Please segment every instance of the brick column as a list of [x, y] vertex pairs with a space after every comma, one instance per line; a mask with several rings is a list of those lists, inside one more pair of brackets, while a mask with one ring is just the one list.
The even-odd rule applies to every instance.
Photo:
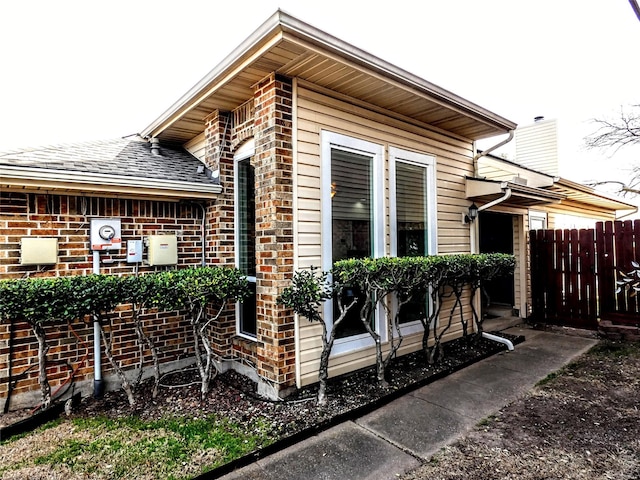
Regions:
[[[230, 113], [215, 111], [205, 119], [205, 163], [214, 173], [218, 173], [222, 191], [214, 200], [207, 203], [206, 213], [207, 217], [207, 242], [206, 259], [207, 265], [235, 266], [234, 245], [234, 164], [233, 155], [230, 149], [231, 122]], [[232, 337], [236, 334], [235, 317], [235, 308], [232, 304], [227, 310], [211, 328], [212, 345], [215, 352], [223, 357], [229, 357], [232, 352]]]
[[293, 273], [293, 206], [292, 173], [293, 156], [292, 151], [292, 82], [288, 79], [273, 73], [255, 86], [255, 123], [256, 229], [257, 294], [257, 362], [258, 372], [273, 383], [280, 392], [295, 385], [295, 356], [294, 317], [292, 312], [277, 304], [277, 298], [284, 287], [288, 285]]

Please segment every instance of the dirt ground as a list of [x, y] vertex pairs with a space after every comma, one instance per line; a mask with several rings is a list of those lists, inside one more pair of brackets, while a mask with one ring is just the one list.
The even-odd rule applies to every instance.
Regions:
[[428, 464], [401, 478], [405, 480], [428, 480], [545, 479], [607, 479], [623, 480], [640, 479], [640, 343], [602, 342], [599, 346], [535, 388], [530, 394], [503, 409], [496, 415], [482, 422], [474, 431], [437, 455]]

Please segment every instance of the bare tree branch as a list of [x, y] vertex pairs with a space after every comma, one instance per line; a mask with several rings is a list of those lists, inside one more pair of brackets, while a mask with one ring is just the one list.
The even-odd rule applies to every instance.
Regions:
[[632, 105], [627, 111], [621, 106], [620, 117], [613, 120], [605, 119], [594, 119], [591, 121], [599, 127], [593, 133], [585, 138], [585, 143], [588, 148], [597, 148], [612, 149], [614, 153], [623, 147], [635, 144], [640, 144], [640, 104]]
[[623, 182], [619, 181], [609, 180], [611, 181], [605, 181], [589, 182], [588, 185], [594, 187], [607, 184], [615, 184], [620, 185], [619, 192], [623, 194], [628, 193], [635, 195], [640, 195], [640, 189], [629, 186]]
[[[617, 153], [620, 149], [635, 145], [640, 146], [640, 104], [632, 104], [625, 108], [621, 106], [619, 117], [612, 119], [592, 119], [592, 123], [597, 124], [597, 129], [590, 135], [584, 138], [586, 147], [592, 149], [601, 149], [609, 152], [610, 157]], [[630, 178], [628, 182], [613, 180], [598, 181], [590, 182], [589, 185], [594, 186], [609, 184], [620, 184], [619, 194], [631, 196], [640, 195], [640, 158], [637, 165], [632, 168]]]

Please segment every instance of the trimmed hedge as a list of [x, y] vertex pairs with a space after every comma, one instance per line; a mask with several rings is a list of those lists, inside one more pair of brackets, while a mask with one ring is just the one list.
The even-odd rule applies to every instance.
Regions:
[[[348, 310], [360, 304], [359, 316], [365, 328], [375, 341], [376, 351], [377, 378], [382, 385], [386, 384], [385, 368], [396, 353], [403, 340], [399, 323], [401, 310], [415, 298], [431, 298], [431, 306], [427, 317], [419, 319], [424, 327], [423, 348], [430, 362], [437, 361], [443, 354], [441, 342], [443, 336], [451, 326], [455, 315], [459, 314], [464, 337], [469, 337], [468, 327], [469, 319], [465, 317], [462, 301], [464, 289], [470, 289], [472, 317], [478, 328], [477, 334], [482, 333], [482, 321], [473, 305], [476, 292], [492, 279], [513, 273], [516, 263], [513, 255], [495, 253], [491, 254], [463, 254], [411, 257], [390, 257], [340, 260], [334, 264], [331, 272], [318, 272], [314, 269], [295, 272], [291, 285], [282, 292], [279, 302], [311, 321], [320, 321], [323, 325], [323, 350], [321, 357], [319, 377], [320, 381], [319, 400], [323, 402], [326, 389], [328, 362], [335, 337], [336, 327], [345, 317]], [[389, 344], [390, 348], [384, 358], [379, 331], [375, 333], [370, 324], [371, 314], [380, 306], [386, 312]], [[334, 298], [338, 303], [340, 315], [331, 326], [327, 325], [321, 314], [321, 306], [328, 298]], [[444, 299], [452, 296], [454, 300], [446, 325], [438, 324]], [[357, 294], [349, 306], [342, 304], [343, 294], [347, 289]], [[396, 299], [398, 308], [395, 313], [390, 308], [392, 296]], [[431, 331], [433, 335], [433, 347], [427, 347]]]
[[111, 329], [105, 330], [102, 326], [113, 321], [111, 314], [118, 305], [131, 304], [133, 321], [141, 348], [149, 348], [154, 358], [155, 376], [154, 395], [157, 391], [159, 380], [159, 369], [157, 355], [153, 341], [144, 332], [140, 318], [142, 311], [153, 308], [164, 311], [187, 310], [193, 330], [196, 335], [194, 349], [198, 363], [202, 362], [205, 368], [201, 370], [204, 396], [211, 378], [214, 364], [207, 336], [207, 329], [218, 317], [228, 302], [242, 300], [249, 292], [247, 280], [237, 269], [224, 267], [198, 267], [126, 277], [97, 275], [0, 280], [0, 322], [25, 321], [30, 325], [39, 345], [38, 364], [43, 408], [48, 407], [51, 402], [51, 391], [46, 374], [48, 348], [45, 327], [55, 326], [62, 329], [68, 322], [90, 318], [99, 323], [105, 353], [122, 382], [130, 403], [136, 403], [129, 381], [113, 356]]

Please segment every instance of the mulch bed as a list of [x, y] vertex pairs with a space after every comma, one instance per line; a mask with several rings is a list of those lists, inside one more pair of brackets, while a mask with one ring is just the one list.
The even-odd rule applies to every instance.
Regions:
[[[230, 470], [255, 459], [345, 420], [362, 415], [414, 389], [434, 381], [489, 356], [505, 350], [505, 345], [482, 338], [475, 338], [471, 340], [457, 339], [444, 344], [445, 358], [436, 364], [428, 364], [423, 352], [417, 352], [394, 359], [387, 368], [388, 388], [381, 387], [376, 380], [375, 366], [330, 380], [327, 389], [328, 403], [321, 406], [316, 403], [317, 385], [302, 388], [282, 401], [270, 401], [258, 396], [255, 383], [234, 371], [224, 372], [213, 381], [208, 396], [201, 401], [199, 378], [195, 369], [177, 372], [165, 377], [162, 383], [174, 386], [161, 388], [157, 397], [152, 399], [150, 386], [144, 383], [136, 390], [136, 406], [130, 407], [122, 390], [107, 392], [102, 399], [86, 397], [73, 410], [72, 417], [91, 417], [102, 416], [112, 418], [136, 416], [144, 420], [151, 420], [168, 417], [203, 418], [213, 415], [226, 418], [233, 422], [248, 425], [257, 417], [266, 421], [269, 429], [268, 435], [275, 440], [272, 445], [226, 466]], [[516, 344], [525, 338], [500, 333]], [[217, 472], [209, 472], [212, 479]]]

